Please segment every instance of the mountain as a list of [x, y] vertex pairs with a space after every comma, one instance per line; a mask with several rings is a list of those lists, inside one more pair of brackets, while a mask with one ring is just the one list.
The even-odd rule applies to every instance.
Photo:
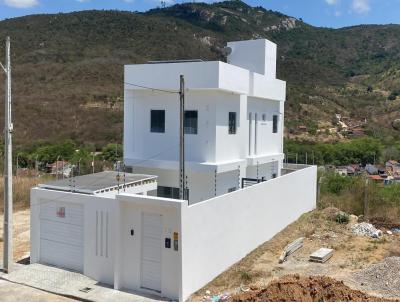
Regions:
[[[227, 41], [257, 38], [267, 38], [277, 43], [279, 48], [278, 76], [288, 82], [287, 128], [295, 131], [299, 125], [306, 125], [312, 130], [332, 127], [332, 120], [336, 112], [356, 121], [367, 119], [366, 132], [379, 137], [398, 137], [399, 133], [391, 127], [392, 121], [400, 117], [400, 101], [396, 96], [400, 90], [400, 25], [365, 25], [340, 29], [318, 28], [291, 17], [259, 7], [252, 7], [241, 1], [236, 0], [211, 4], [189, 3], [154, 9], [143, 13], [119, 11], [84, 11], [65, 14], [33, 15], [0, 21], [0, 37], [12, 36], [14, 138], [18, 148], [25, 148], [41, 142], [53, 142], [71, 138], [82, 144], [91, 144], [99, 147], [107, 143], [122, 140], [123, 78], [123, 65], [154, 60], [185, 59], [225, 60], [222, 49]], [[0, 58], [5, 55], [0, 48]], [[313, 139], [314, 132], [307, 139]], [[3, 84], [0, 89], [3, 94]]]

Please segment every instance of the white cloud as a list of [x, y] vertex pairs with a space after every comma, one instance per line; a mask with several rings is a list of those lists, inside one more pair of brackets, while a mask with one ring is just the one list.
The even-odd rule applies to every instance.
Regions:
[[334, 12], [334, 16], [337, 17], [338, 17], [342, 16], [342, 12], [338, 10], [337, 10]]
[[352, 11], [358, 14], [364, 14], [368, 13], [371, 9], [370, 2], [369, 0], [353, 0], [352, 5]]
[[4, 0], [4, 3], [8, 6], [18, 8], [29, 8], [37, 5], [40, 3], [36, 0]]
[[330, 5], [337, 5], [339, 2], [339, 0], [325, 0], [326, 3]]

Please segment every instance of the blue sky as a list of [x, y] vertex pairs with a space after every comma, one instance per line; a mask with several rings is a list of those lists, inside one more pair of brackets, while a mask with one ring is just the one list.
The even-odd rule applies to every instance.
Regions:
[[[360, 24], [384, 24], [393, 23], [400, 24], [400, 0], [245, 0], [245, 2], [253, 6], [258, 5], [281, 12], [294, 17], [301, 18], [306, 22], [316, 26], [333, 27], [341, 27]], [[3, 19], [30, 14], [67, 12], [74, 11], [92, 9], [114, 9], [136, 11], [143, 11], [160, 5], [160, 0], [48, 0], [0, 0], [0, 20]], [[169, 4], [185, 2], [182, 0], [164, 0]]]

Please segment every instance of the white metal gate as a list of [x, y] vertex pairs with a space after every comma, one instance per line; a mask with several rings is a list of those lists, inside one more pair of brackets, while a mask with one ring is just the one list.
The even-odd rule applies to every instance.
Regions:
[[162, 237], [162, 216], [158, 214], [152, 214], [142, 213], [142, 239], [141, 274], [141, 287], [147, 289], [159, 292], [161, 292], [161, 259]]
[[75, 204], [51, 201], [49, 202], [43, 202], [40, 207], [40, 263], [48, 264], [81, 272], [83, 272], [83, 206]]

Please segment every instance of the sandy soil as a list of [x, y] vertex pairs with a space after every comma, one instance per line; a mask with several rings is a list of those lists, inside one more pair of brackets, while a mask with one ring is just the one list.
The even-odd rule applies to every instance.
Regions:
[[[286, 228], [269, 241], [258, 248], [218, 277], [201, 290], [191, 297], [191, 301], [202, 301], [208, 290], [213, 295], [224, 293], [232, 294], [237, 292], [240, 287], [244, 285], [259, 288], [265, 288], [272, 281], [287, 275], [298, 274], [305, 276], [326, 276], [341, 280], [355, 289], [354, 282], [345, 282], [350, 279], [352, 273], [360, 270], [389, 256], [400, 256], [400, 252], [398, 248], [400, 244], [400, 235], [385, 235], [380, 239], [374, 239], [366, 237], [357, 237], [350, 232], [350, 225], [342, 225], [330, 219], [328, 211], [315, 211], [304, 215], [297, 221]], [[294, 254], [290, 256], [287, 261], [282, 264], [278, 263], [279, 256], [286, 245], [299, 237], [305, 237], [304, 246]], [[335, 249], [333, 257], [326, 263], [322, 264], [309, 262], [309, 255], [321, 247], [326, 247]]]
[[[16, 209], [13, 214], [13, 225], [14, 261], [18, 261], [24, 258], [29, 257], [30, 245], [30, 209]], [[0, 262], [2, 262], [3, 252], [3, 239], [2, 241], [3, 233], [3, 214], [0, 217]]]

